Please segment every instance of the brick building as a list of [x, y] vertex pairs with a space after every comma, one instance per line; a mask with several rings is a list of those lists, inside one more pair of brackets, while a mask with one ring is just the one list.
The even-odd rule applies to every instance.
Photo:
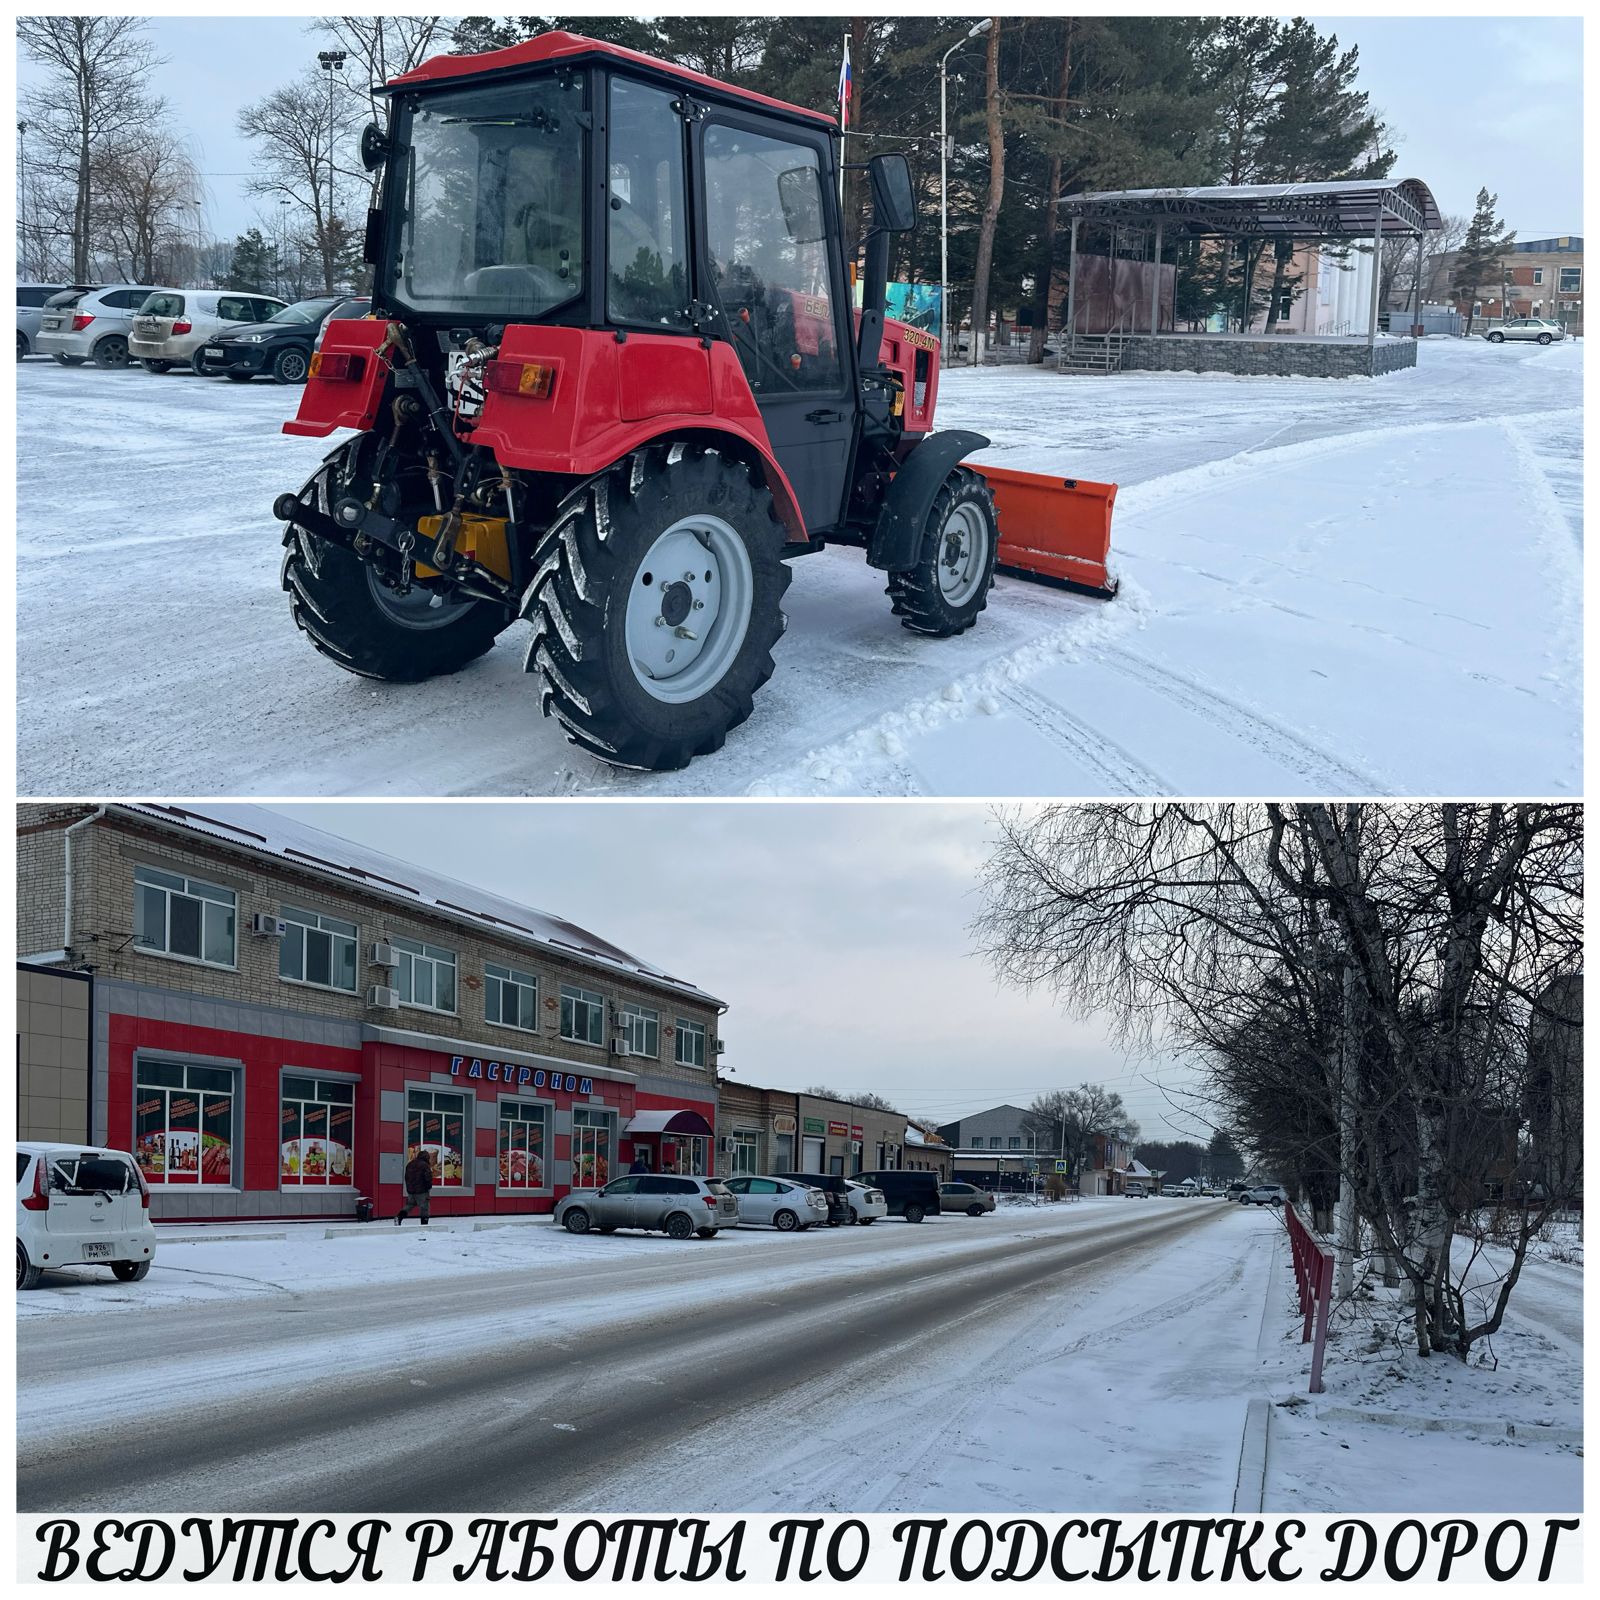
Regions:
[[[1502, 258], [1502, 272], [1488, 274], [1470, 308], [1460, 295], [1454, 296], [1459, 310], [1492, 323], [1510, 319], [1531, 317], [1560, 323], [1571, 336], [1583, 335], [1583, 239], [1577, 235], [1515, 242]], [[1445, 281], [1454, 265], [1454, 256], [1446, 258]]]
[[919, 1148], [915, 1164], [910, 1158], [907, 1120], [903, 1114], [796, 1091], [762, 1088], [725, 1077], [719, 1086], [717, 1172], [723, 1177], [785, 1170], [848, 1176], [864, 1170], [895, 1170], [925, 1163]]
[[[567, 1188], [595, 1184], [642, 1153], [651, 1167], [712, 1171], [721, 1000], [572, 924], [255, 807], [202, 810], [140, 805], [20, 806], [18, 822], [18, 941], [28, 1069], [19, 1075], [19, 1134], [82, 1137], [133, 1151], [152, 1186], [155, 1217], [349, 1216], [361, 1194], [396, 1210], [405, 1160], [420, 1147], [435, 1167], [434, 1209], [443, 1214], [549, 1211]], [[75, 1058], [63, 1047], [66, 1005], [36, 991], [52, 974], [92, 976], [91, 1047]]]

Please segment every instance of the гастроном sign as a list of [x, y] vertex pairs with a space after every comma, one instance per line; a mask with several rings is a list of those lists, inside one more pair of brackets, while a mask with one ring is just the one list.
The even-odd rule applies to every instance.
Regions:
[[552, 1072], [491, 1060], [452, 1056], [450, 1070], [452, 1076], [501, 1082], [518, 1086], [528, 1085], [536, 1089], [547, 1088], [585, 1094], [594, 1092], [591, 1078]]

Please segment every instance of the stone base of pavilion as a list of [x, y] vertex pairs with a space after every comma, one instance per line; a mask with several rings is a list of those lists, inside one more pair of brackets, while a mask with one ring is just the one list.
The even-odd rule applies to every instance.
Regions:
[[1417, 365], [1416, 339], [1380, 337], [1371, 345], [1364, 336], [1319, 336], [1294, 334], [1164, 333], [1128, 335], [1121, 340], [1121, 370], [1217, 372], [1244, 375], [1328, 377], [1377, 376]]

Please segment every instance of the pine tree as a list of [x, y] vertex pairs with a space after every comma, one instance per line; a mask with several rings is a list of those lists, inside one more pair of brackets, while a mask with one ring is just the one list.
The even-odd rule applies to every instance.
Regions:
[[231, 290], [256, 293], [275, 293], [278, 276], [277, 247], [265, 240], [259, 228], [253, 227], [236, 238], [228, 271], [223, 286]]
[[1466, 333], [1472, 332], [1473, 307], [1485, 282], [1497, 281], [1501, 270], [1501, 259], [1515, 241], [1515, 231], [1503, 231], [1503, 224], [1495, 215], [1498, 197], [1481, 188], [1477, 196], [1475, 211], [1452, 271], [1451, 286], [1466, 317]]
[[1207, 1147], [1209, 1177], [1215, 1181], [1226, 1181], [1242, 1175], [1244, 1168], [1243, 1159], [1230, 1133], [1225, 1129], [1217, 1129]]

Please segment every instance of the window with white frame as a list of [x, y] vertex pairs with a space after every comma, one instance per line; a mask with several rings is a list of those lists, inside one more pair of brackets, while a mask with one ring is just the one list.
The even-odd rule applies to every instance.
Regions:
[[563, 984], [560, 989], [560, 1035], [563, 1039], [598, 1046], [603, 1043], [605, 1003], [602, 994], [575, 986]]
[[141, 1058], [135, 1065], [135, 1158], [148, 1183], [231, 1187], [234, 1182], [233, 1153], [237, 1076], [235, 1069]]
[[355, 1084], [348, 1080], [317, 1078], [296, 1074], [283, 1076], [280, 1094], [280, 1183], [284, 1187], [329, 1185], [353, 1187], [353, 1147]]
[[538, 982], [535, 976], [525, 971], [485, 962], [485, 1013], [487, 1022], [526, 1031], [537, 1031]]
[[574, 1189], [603, 1187], [609, 1180], [612, 1163], [615, 1132], [615, 1113], [592, 1106], [574, 1107], [571, 1141], [572, 1185]]
[[285, 904], [279, 913], [289, 928], [280, 943], [280, 977], [283, 981], [335, 989], [350, 993], [356, 990], [358, 928], [356, 924]]
[[633, 1003], [625, 1003], [621, 1009], [621, 1025], [623, 1036], [627, 1039], [631, 1054], [651, 1058], [659, 1057], [659, 1012]]
[[408, 1161], [420, 1153], [429, 1160], [435, 1187], [464, 1188], [472, 1126], [468, 1118], [468, 1096], [430, 1089], [408, 1088], [406, 1115], [406, 1155]]
[[1544, 281], [1544, 269], [1541, 267], [1536, 267], [1532, 269], [1532, 283], [1535, 285], [1542, 285]]
[[499, 1109], [498, 1162], [498, 1182], [501, 1189], [539, 1191], [548, 1187], [547, 1162], [549, 1143], [549, 1106], [538, 1102], [518, 1101], [501, 1101]]
[[675, 1057], [677, 1064], [703, 1068], [706, 1062], [706, 1029], [703, 1024], [680, 1018], [676, 1018]]
[[393, 937], [389, 941], [397, 955], [396, 983], [402, 1003], [417, 1008], [453, 1014], [456, 1009], [457, 956], [455, 952], [420, 941]]
[[236, 951], [235, 935], [236, 895], [231, 890], [182, 874], [139, 865], [134, 870], [135, 900], [134, 935], [136, 948], [230, 969], [235, 965]]
[[754, 1175], [760, 1172], [760, 1134], [758, 1130], [737, 1129], [731, 1134], [730, 1176]]
[[1559, 267], [1558, 292], [1564, 294], [1575, 294], [1581, 292], [1581, 267]]

